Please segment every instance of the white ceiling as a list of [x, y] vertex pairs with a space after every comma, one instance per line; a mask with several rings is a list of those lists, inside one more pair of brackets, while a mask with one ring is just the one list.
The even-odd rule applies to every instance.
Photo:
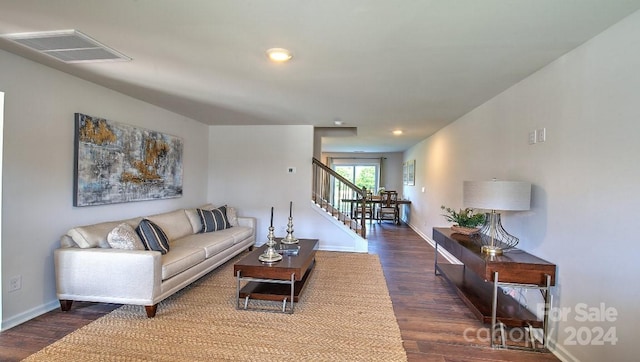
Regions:
[[[0, 39], [0, 48], [113, 89], [207, 124], [216, 125], [312, 125], [331, 128], [335, 120], [342, 120], [346, 127], [358, 127], [357, 137], [323, 138], [323, 151], [338, 152], [362, 151], [377, 152], [403, 151], [640, 8], [640, 0], [224, 0], [0, 0], [0, 34], [23, 32], [77, 29], [134, 60], [130, 62], [66, 64]], [[273, 46], [291, 49], [295, 57], [289, 64], [272, 64], [267, 61], [265, 51]], [[401, 137], [392, 136], [391, 131], [397, 128], [405, 131]]]

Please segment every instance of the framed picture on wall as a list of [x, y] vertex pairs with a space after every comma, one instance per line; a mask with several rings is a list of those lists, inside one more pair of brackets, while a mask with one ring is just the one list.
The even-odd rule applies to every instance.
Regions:
[[406, 165], [407, 171], [407, 185], [415, 185], [415, 159], [407, 162], [407, 167]]
[[75, 113], [74, 194], [73, 206], [87, 206], [181, 197], [183, 185], [183, 142], [181, 138], [159, 132], [119, 123], [97, 117]]
[[408, 181], [407, 164], [407, 162], [403, 162], [403, 176], [402, 174], [403, 185], [407, 185]]

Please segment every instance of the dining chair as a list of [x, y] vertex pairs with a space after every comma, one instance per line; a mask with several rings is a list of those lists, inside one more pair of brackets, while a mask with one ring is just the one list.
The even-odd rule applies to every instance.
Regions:
[[[363, 217], [371, 222], [374, 218], [373, 199], [373, 195], [371, 191], [367, 191], [364, 199], [356, 203], [355, 215], [355, 219], [357, 220]], [[364, 214], [363, 216], [362, 204], [364, 203]]]
[[399, 210], [397, 202], [398, 196], [397, 191], [386, 191], [381, 194], [381, 198], [378, 210], [377, 211], [377, 219], [379, 223], [384, 220], [391, 220], [398, 225], [399, 221]]

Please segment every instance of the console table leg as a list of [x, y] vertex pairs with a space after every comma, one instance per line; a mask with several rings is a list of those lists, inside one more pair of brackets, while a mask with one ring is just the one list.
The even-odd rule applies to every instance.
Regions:
[[494, 272], [493, 285], [493, 296], [492, 305], [491, 328], [491, 347], [496, 347], [495, 341], [496, 333], [497, 311], [498, 284], [498, 272]]
[[438, 253], [438, 243], [439, 242], [435, 241], [435, 252], [434, 269], [434, 275], [438, 275], [437, 265]]
[[282, 308], [282, 312], [285, 313], [286, 311], [287, 299], [289, 298], [284, 298], [283, 301]]
[[295, 278], [295, 273], [292, 273], [291, 276], [291, 296], [290, 302], [291, 312], [293, 315], [294, 309], [294, 304]]
[[544, 301], [545, 305], [543, 321], [543, 330], [542, 343], [544, 348], [547, 349], [548, 347], [548, 335], [547, 337], [548, 329], [548, 323], [550, 308], [550, 294], [551, 276], [547, 274], [546, 276], [545, 287], [546, 285], [544, 296]]

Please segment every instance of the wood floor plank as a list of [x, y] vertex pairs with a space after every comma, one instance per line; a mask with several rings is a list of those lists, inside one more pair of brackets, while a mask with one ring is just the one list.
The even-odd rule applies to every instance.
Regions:
[[[369, 253], [379, 255], [409, 362], [429, 362], [546, 361], [559, 361], [553, 354], [522, 351], [492, 349], [483, 341], [465, 339], [465, 330], [475, 331], [486, 327], [474, 316], [442, 277], [435, 275], [433, 267], [434, 249], [408, 226], [384, 222], [379, 224], [374, 222], [368, 229]], [[0, 333], [0, 361], [11, 362], [20, 360], [117, 308], [116, 304], [74, 302], [70, 312], [55, 310], [6, 331]]]

